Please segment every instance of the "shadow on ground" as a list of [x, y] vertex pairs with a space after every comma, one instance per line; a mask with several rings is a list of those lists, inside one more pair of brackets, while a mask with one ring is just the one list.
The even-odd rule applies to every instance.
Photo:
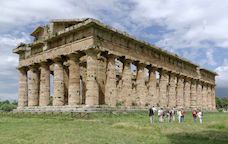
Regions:
[[228, 144], [228, 131], [222, 131], [210, 130], [208, 131], [204, 131], [193, 133], [186, 132], [182, 133], [178, 133], [167, 135], [167, 136], [169, 140], [172, 144]]

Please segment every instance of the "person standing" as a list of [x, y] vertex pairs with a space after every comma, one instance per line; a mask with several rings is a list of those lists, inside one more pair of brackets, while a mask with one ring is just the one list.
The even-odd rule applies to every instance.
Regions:
[[158, 111], [158, 116], [159, 122], [163, 122], [163, 108], [160, 108]]
[[193, 121], [194, 119], [194, 124], [196, 124], [197, 115], [197, 111], [195, 109], [192, 111]]
[[197, 113], [200, 123], [201, 125], [202, 123], [202, 118], [203, 114], [201, 110], [199, 110], [198, 115]]
[[150, 123], [152, 126], [154, 117], [154, 112], [153, 108], [150, 107], [149, 110], [149, 115]]
[[178, 119], [179, 123], [181, 123], [181, 116], [182, 118], [181, 110], [179, 110], [177, 111]]

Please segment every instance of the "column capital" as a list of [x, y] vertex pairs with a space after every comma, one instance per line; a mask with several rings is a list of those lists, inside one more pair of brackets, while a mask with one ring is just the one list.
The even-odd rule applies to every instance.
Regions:
[[57, 57], [53, 59], [54, 63], [63, 63], [63, 61], [61, 57], [59, 57], [61, 56]]
[[96, 49], [87, 49], [89, 50], [85, 50], [86, 55], [92, 56], [96, 56], [97, 58], [97, 56], [100, 51]]

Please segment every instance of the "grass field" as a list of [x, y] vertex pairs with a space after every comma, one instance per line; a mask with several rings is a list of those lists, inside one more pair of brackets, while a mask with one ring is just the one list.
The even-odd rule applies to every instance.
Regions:
[[39, 115], [23, 114], [25, 115], [0, 114], [0, 144], [15, 144], [19, 143], [24, 144], [41, 144], [45, 143], [52, 144], [157, 144], [213, 144], [211, 143], [220, 144], [228, 144], [228, 114], [220, 113], [204, 113], [204, 122], [202, 125], [198, 123], [194, 125], [191, 115], [187, 114], [184, 124], [178, 124], [177, 122], [167, 123], [167, 122], [159, 124], [158, 125], [156, 117], [156, 123], [151, 127], [149, 123], [147, 112], [140, 112], [136, 113], [120, 114], [98, 113], [93, 113], [84, 118], [79, 118], [71, 117], [70, 114], [54, 115]]

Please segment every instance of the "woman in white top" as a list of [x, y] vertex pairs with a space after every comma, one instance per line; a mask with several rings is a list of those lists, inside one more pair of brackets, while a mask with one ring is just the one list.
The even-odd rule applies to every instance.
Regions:
[[199, 112], [197, 114], [200, 121], [200, 124], [202, 124], [202, 117], [203, 115], [201, 110], [199, 110]]

